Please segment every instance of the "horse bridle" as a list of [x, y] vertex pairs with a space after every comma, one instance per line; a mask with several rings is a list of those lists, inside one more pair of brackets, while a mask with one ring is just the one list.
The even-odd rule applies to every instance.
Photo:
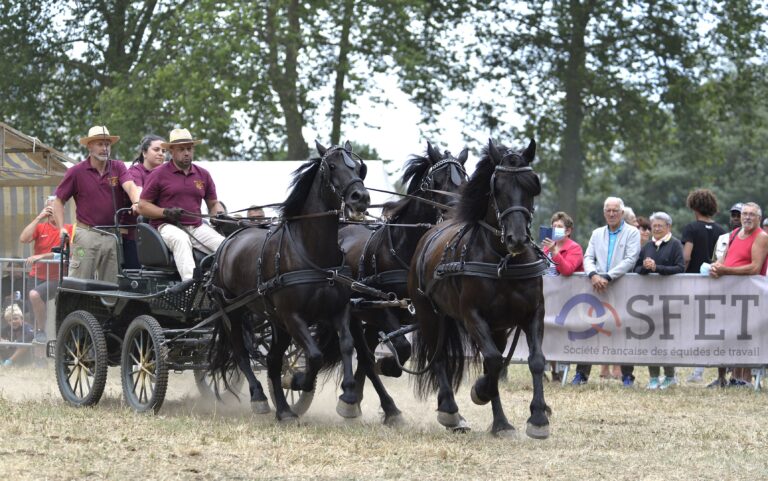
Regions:
[[533, 215], [533, 211], [521, 205], [511, 206], [500, 212], [496, 199], [495, 192], [495, 178], [498, 173], [505, 173], [515, 175], [521, 174], [527, 172], [532, 172], [533, 170], [530, 166], [520, 167], [505, 167], [500, 165], [495, 167], [494, 172], [491, 177], [490, 184], [490, 192], [496, 217], [498, 222], [501, 241], [503, 244], [505, 241], [505, 224], [501, 221], [508, 215], [514, 212], [522, 212], [527, 221], [526, 231], [528, 242], [531, 238], [530, 231]]
[[[422, 179], [419, 189], [424, 192], [436, 192], [433, 190], [434, 182], [434, 174], [443, 169], [452, 166], [456, 167], [463, 176], [463, 180], [467, 180], [467, 174], [463, 165], [456, 159], [452, 157], [449, 157], [438, 162], [431, 166], [430, 167]], [[455, 185], [460, 185], [462, 179], [454, 179], [452, 175], [452, 181], [459, 182]]]
[[362, 159], [356, 154], [348, 150], [341, 146], [335, 146], [329, 148], [322, 156], [320, 160], [320, 172], [324, 177], [330, 190], [340, 199], [343, 205], [348, 189], [353, 185], [357, 183], [363, 184], [363, 179], [359, 176], [354, 177], [342, 188], [336, 187], [332, 181], [330, 174], [331, 170], [326, 159], [334, 153], [341, 150], [344, 163], [349, 167], [354, 169], [357, 165], [351, 156], [352, 156], [360, 162], [361, 167], [365, 165]]

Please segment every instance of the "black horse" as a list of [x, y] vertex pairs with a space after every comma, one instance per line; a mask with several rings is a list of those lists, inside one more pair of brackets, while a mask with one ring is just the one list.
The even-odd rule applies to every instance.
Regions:
[[[467, 178], [464, 167], [468, 154], [465, 148], [456, 159], [448, 150], [441, 154], [428, 142], [426, 156], [413, 156], [407, 161], [401, 181], [401, 185], [407, 185], [408, 197], [386, 204], [383, 209], [388, 222], [374, 230], [358, 225], [349, 225], [342, 228], [339, 233], [341, 245], [352, 267], [354, 277], [366, 285], [395, 295], [399, 298], [407, 298], [407, 278], [409, 266], [418, 241], [428, 229], [430, 224], [436, 224], [443, 218], [445, 208], [440, 207], [455, 202], [455, 194]], [[378, 332], [392, 332], [404, 324], [411, 324], [414, 320], [408, 311], [399, 307], [380, 308], [365, 307], [352, 309], [353, 320], [364, 322], [364, 340], [355, 339], [358, 357], [367, 355], [373, 363], [372, 352], [378, 344]], [[356, 386], [361, 401], [366, 374], [371, 380], [379, 396], [384, 414], [384, 423], [388, 425], [400, 423], [400, 412], [376, 373], [366, 373], [360, 364], [355, 374]], [[398, 377], [403, 373], [391, 357], [380, 359], [377, 367], [383, 375]], [[411, 355], [411, 346], [404, 336], [393, 337], [400, 361], [405, 362]]]
[[419, 329], [414, 337], [415, 358], [417, 366], [428, 373], [418, 378], [418, 393], [423, 396], [434, 390], [438, 390], [438, 422], [449, 428], [466, 428], [467, 424], [459, 412], [453, 393], [461, 385], [468, 346], [477, 361], [478, 352], [483, 357], [483, 374], [472, 387], [471, 398], [477, 404], [492, 403], [493, 416], [492, 433], [498, 436], [516, 435], [504, 414], [499, 396], [498, 381], [504, 362], [503, 352], [512, 329], [518, 327], [525, 331], [530, 354], [528, 361], [533, 380], [533, 397], [526, 432], [531, 438], [549, 437], [549, 424], [542, 383], [545, 361], [541, 348], [543, 333], [544, 303], [541, 277], [548, 266], [531, 239], [530, 230], [534, 197], [541, 192], [539, 177], [530, 167], [535, 155], [535, 143], [533, 139], [524, 151], [514, 151], [489, 143], [476, 170], [464, 188], [457, 209], [455, 220], [435, 227], [420, 239], [409, 273], [409, 292], [416, 309]]
[[[294, 376], [291, 382], [292, 390], [313, 391], [319, 370], [341, 359], [343, 366], [342, 392], [337, 410], [344, 417], [355, 417], [357, 398], [352, 370], [353, 342], [349, 327], [351, 291], [347, 284], [334, 281], [334, 274], [344, 270], [344, 256], [338, 245], [339, 213], [345, 207], [356, 213], [364, 212], [370, 203], [370, 196], [363, 183], [367, 167], [352, 151], [349, 143], [327, 149], [317, 142], [318, 157], [310, 160], [295, 171], [290, 194], [283, 204], [279, 224], [269, 229], [247, 228], [232, 235], [220, 248], [215, 264], [211, 289], [214, 299], [224, 306], [258, 294], [243, 306], [217, 322], [210, 358], [210, 369], [226, 378], [227, 371], [236, 363], [249, 381], [251, 400], [256, 412], [268, 412], [269, 408], [265, 395], [250, 366], [248, 352], [243, 340], [243, 324], [250, 310], [255, 316], [268, 318], [272, 325], [271, 343], [267, 359], [267, 371], [278, 421], [289, 421], [297, 418], [288, 405], [281, 384], [283, 356], [292, 339], [305, 350], [307, 363], [306, 370]], [[333, 342], [318, 345], [309, 328], [314, 325], [335, 336]]]

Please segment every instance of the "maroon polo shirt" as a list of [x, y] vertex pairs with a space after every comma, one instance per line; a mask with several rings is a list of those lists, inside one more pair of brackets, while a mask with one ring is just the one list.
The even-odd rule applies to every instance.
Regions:
[[[161, 208], [177, 207], [189, 212], [201, 214], [201, 200], [211, 201], [217, 200], [215, 185], [208, 171], [192, 163], [188, 174], [177, 168], [173, 161], [169, 161], [153, 170], [144, 182], [141, 198], [150, 202]], [[202, 219], [198, 217], [182, 216], [180, 223], [184, 225], [195, 226], [202, 225]], [[156, 228], [166, 222], [162, 218], [150, 221]]]
[[89, 156], [85, 160], [68, 169], [63, 179], [56, 190], [55, 195], [65, 203], [71, 198], [74, 198], [76, 205], [76, 220], [91, 226], [110, 226], [115, 224], [114, 215], [117, 209], [129, 206], [130, 202], [126, 203], [122, 184], [131, 180], [124, 163], [118, 160], [108, 160], [104, 174], [99, 174], [98, 170], [91, 166]]
[[[128, 174], [137, 187], [143, 187], [146, 178], [151, 171], [144, 166], [142, 162], [138, 162], [131, 165], [128, 169]], [[126, 225], [135, 225], [137, 222], [137, 217], [131, 213], [122, 214], [121, 224]], [[136, 233], [134, 228], [128, 228], [127, 233], [122, 235], [127, 239], [135, 239]], [[126, 193], [126, 202], [130, 204], [130, 200]]]

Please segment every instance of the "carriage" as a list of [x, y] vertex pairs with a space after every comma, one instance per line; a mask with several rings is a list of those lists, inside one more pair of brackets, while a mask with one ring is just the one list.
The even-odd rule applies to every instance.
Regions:
[[[67, 277], [61, 279], [56, 305], [56, 339], [47, 343], [47, 356], [54, 358], [57, 383], [62, 396], [68, 403], [77, 406], [91, 406], [99, 402], [106, 384], [108, 367], [119, 366], [125, 402], [133, 409], [140, 412], [159, 410], [165, 398], [169, 372], [194, 371], [195, 382], [202, 396], [213, 399], [226, 389], [237, 394], [244, 380], [236, 370], [230, 370], [225, 379], [208, 373], [208, 352], [213, 335], [212, 321], [223, 314], [212, 301], [205, 288], [205, 279], [214, 257], [195, 250], [195, 277], [192, 283], [181, 283], [170, 251], [156, 230], [146, 223], [140, 221], [136, 227], [138, 254], [142, 269], [123, 269], [118, 277], [118, 283]], [[254, 368], [261, 370], [266, 366], [265, 355], [269, 346], [270, 324], [263, 321], [249, 324], [248, 334], [250, 359]], [[300, 353], [292, 348], [284, 365], [288, 371], [299, 367]], [[69, 261], [68, 249], [63, 242], [60, 248], [62, 265]], [[102, 232], [116, 237], [106, 226]]]

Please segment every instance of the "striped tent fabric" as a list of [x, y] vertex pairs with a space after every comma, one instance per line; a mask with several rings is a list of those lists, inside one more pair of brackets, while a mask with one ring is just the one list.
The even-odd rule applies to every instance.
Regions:
[[[31, 245], [19, 243], [19, 236], [24, 227], [43, 209], [47, 197], [53, 193], [67, 169], [65, 162], [73, 163], [72, 159], [41, 142], [37, 139], [21, 133], [4, 123], [0, 122], [0, 225], [0, 257], [7, 258], [28, 257], [31, 253]], [[68, 203], [67, 222], [72, 218], [71, 207]]]

